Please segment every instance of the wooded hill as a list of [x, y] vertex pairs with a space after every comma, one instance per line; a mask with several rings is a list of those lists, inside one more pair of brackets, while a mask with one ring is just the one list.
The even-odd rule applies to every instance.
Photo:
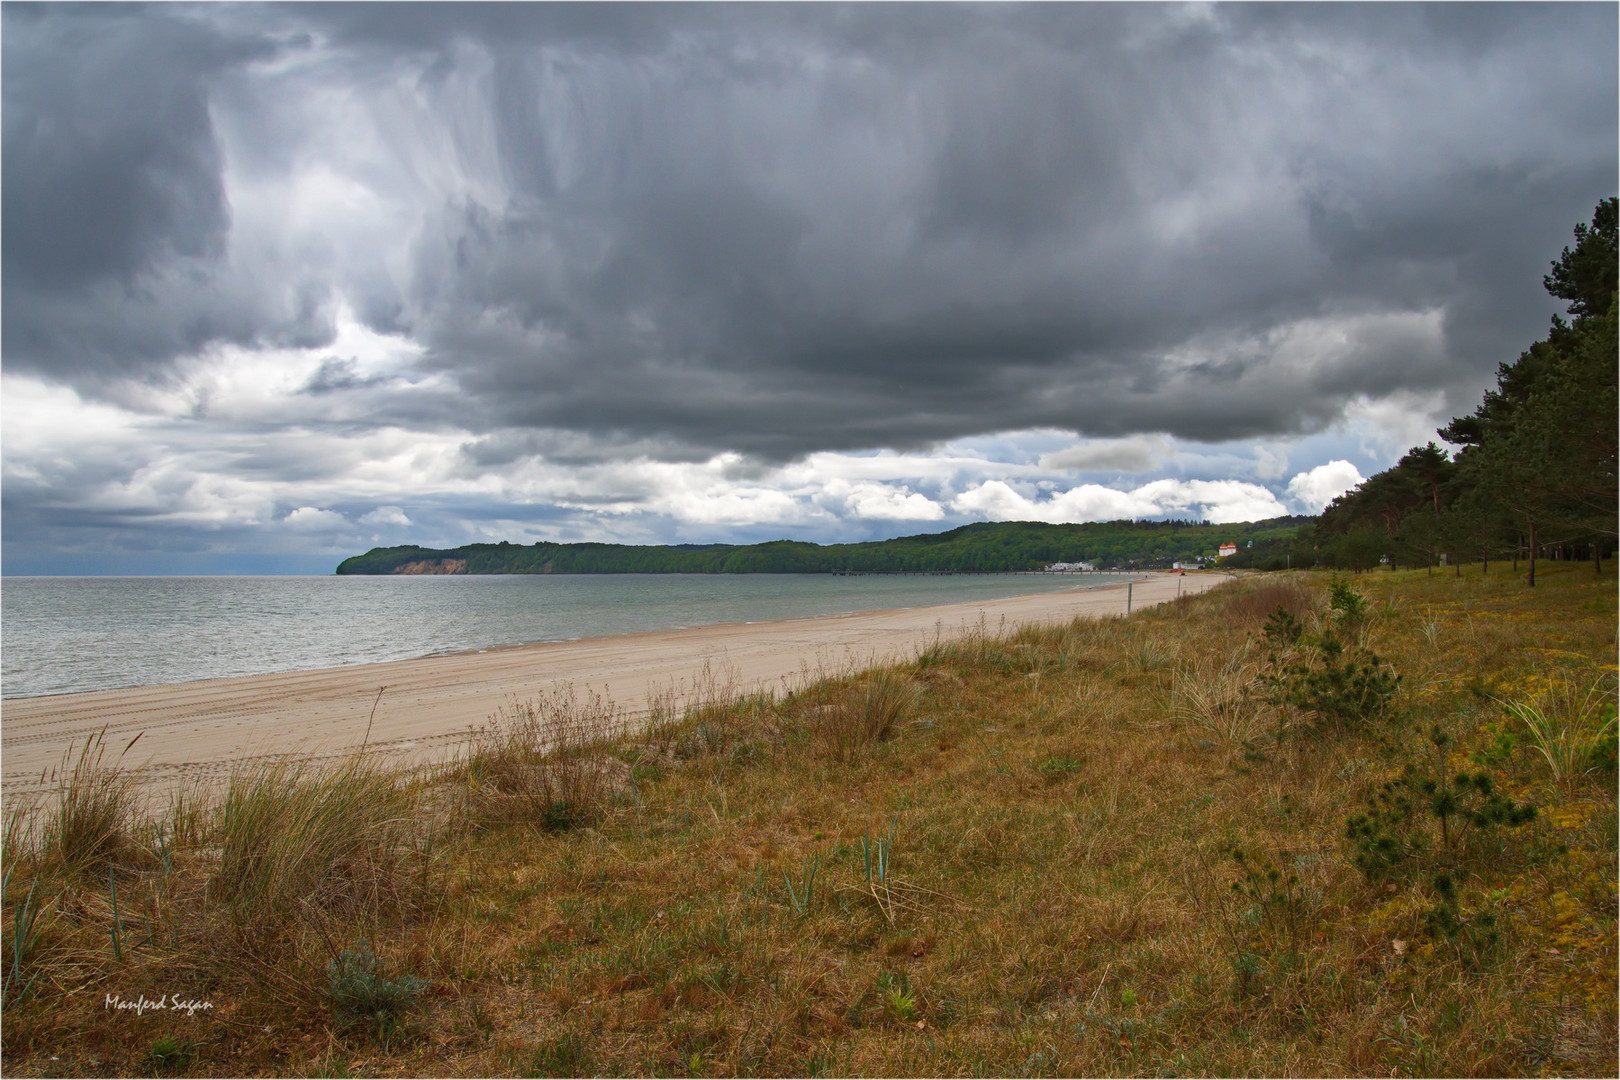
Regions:
[[1528, 564], [1528, 583], [1534, 585], [1537, 558], [1587, 560], [1601, 573], [1601, 559], [1615, 552], [1620, 504], [1617, 471], [1617, 277], [1617, 199], [1610, 198], [1597, 205], [1591, 223], [1576, 226], [1574, 247], [1566, 247], [1542, 282], [1548, 293], [1568, 302], [1568, 319], [1554, 316], [1546, 339], [1534, 342], [1515, 361], [1499, 364], [1496, 385], [1472, 414], [1454, 419], [1436, 434], [1459, 449], [1454, 456], [1433, 442], [1411, 449], [1395, 466], [1373, 476], [1330, 503], [1312, 525], [1290, 538], [1243, 549], [1231, 564], [1268, 569], [1321, 565], [1362, 571], [1381, 564], [1403, 567], [1509, 560]]
[[1220, 543], [1287, 542], [1310, 518], [1285, 517], [1258, 522], [1218, 525], [1181, 521], [1117, 521], [1104, 523], [1056, 524], [1021, 522], [975, 523], [945, 532], [873, 542], [827, 545], [783, 540], [750, 545], [637, 546], [597, 543], [475, 544], [449, 549], [432, 549], [411, 545], [376, 549], [342, 561], [336, 574], [816, 573], [840, 571], [1028, 571], [1056, 562], [1091, 562], [1101, 569], [1168, 568], [1173, 561], [1215, 555]]

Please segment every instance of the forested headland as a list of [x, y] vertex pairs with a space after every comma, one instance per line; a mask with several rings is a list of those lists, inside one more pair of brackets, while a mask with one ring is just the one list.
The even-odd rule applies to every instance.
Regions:
[[476, 544], [448, 549], [432, 549], [411, 545], [376, 549], [342, 561], [336, 574], [464, 573], [469, 574], [699, 573], [962, 572], [1034, 571], [1054, 562], [1088, 562], [1100, 569], [1166, 569], [1176, 561], [1215, 556], [1221, 543], [1235, 543], [1241, 551], [1250, 543], [1288, 542], [1310, 518], [1285, 517], [1258, 522], [1221, 525], [1182, 521], [1123, 521], [1077, 524], [1016, 522], [976, 523], [948, 531], [872, 542], [828, 545], [783, 540], [750, 545], [697, 545], [643, 546], [596, 543]]
[[1546, 337], [1528, 346], [1516, 360], [1499, 364], [1496, 383], [1472, 414], [1454, 419], [1436, 434], [1459, 449], [1453, 455], [1433, 442], [1411, 449], [1391, 468], [1373, 476], [1330, 503], [1316, 520], [1290, 537], [1244, 548], [1227, 564], [1267, 569], [1319, 566], [1363, 571], [1376, 566], [1425, 567], [1506, 561], [1526, 567], [1528, 583], [1534, 585], [1537, 558], [1587, 560], [1601, 573], [1602, 559], [1615, 553], [1617, 534], [1617, 336], [1616, 332], [1617, 200], [1612, 197], [1597, 205], [1590, 224], [1581, 224], [1542, 283], [1550, 294], [1567, 302], [1567, 318], [1554, 316]]

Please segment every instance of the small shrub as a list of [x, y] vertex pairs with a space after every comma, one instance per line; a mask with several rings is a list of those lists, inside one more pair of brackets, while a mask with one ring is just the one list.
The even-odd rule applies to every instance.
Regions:
[[906, 974], [883, 971], [877, 976], [877, 984], [883, 1009], [892, 1019], [900, 1023], [910, 1025], [917, 1020], [921, 1012], [916, 994]]
[[885, 1010], [897, 1021], [909, 1024], [916, 1019], [918, 1012], [914, 995], [907, 991], [895, 989], [885, 992], [884, 999]]
[[1289, 954], [1298, 954], [1308, 910], [1304, 891], [1297, 873], [1291, 870], [1285, 872], [1277, 860], [1263, 853], [1252, 857], [1239, 847], [1230, 852], [1241, 876], [1232, 885], [1232, 890], [1252, 905], [1239, 918], [1256, 933], [1263, 932], [1272, 942], [1271, 947], [1284, 946]]
[[1287, 647], [1296, 645], [1301, 641], [1304, 631], [1303, 627], [1293, 613], [1280, 605], [1268, 617], [1262, 629], [1262, 635], [1267, 642], [1277, 647]]
[[[1411, 766], [1399, 777], [1382, 785], [1369, 801], [1366, 811], [1349, 816], [1345, 834], [1356, 850], [1352, 860], [1370, 881], [1385, 881], [1411, 874], [1426, 851], [1436, 850], [1439, 862], [1454, 866], [1461, 861], [1462, 848], [1472, 833], [1523, 825], [1534, 819], [1537, 811], [1533, 804], [1516, 802], [1496, 791], [1488, 774], [1461, 772], [1448, 779], [1424, 775]], [[1439, 826], [1439, 838], [1432, 836], [1430, 821]]]
[[1432, 880], [1433, 899], [1423, 917], [1422, 926], [1424, 933], [1432, 939], [1451, 945], [1463, 960], [1477, 963], [1500, 942], [1501, 935], [1496, 925], [1495, 915], [1487, 910], [1470, 910], [1462, 907], [1455, 882], [1449, 874], [1439, 873]]
[[154, 1040], [146, 1055], [146, 1062], [156, 1074], [184, 1071], [190, 1065], [192, 1054], [172, 1035], [162, 1035]]
[[395, 1028], [427, 985], [425, 980], [409, 974], [390, 979], [367, 939], [362, 938], [355, 948], [343, 951], [327, 965], [328, 988], [327, 996], [337, 1013], [347, 1021], [374, 1025], [378, 1034], [385, 1034]]
[[1265, 676], [1275, 704], [1292, 707], [1309, 720], [1309, 731], [1351, 731], [1388, 716], [1401, 679], [1378, 655], [1357, 650], [1346, 650], [1338, 639], [1328, 634], [1307, 658], [1284, 666], [1280, 673]]
[[1359, 626], [1367, 620], [1368, 610], [1365, 596], [1353, 590], [1343, 578], [1335, 576], [1330, 583], [1329, 596], [1329, 609], [1342, 621], [1353, 626]]

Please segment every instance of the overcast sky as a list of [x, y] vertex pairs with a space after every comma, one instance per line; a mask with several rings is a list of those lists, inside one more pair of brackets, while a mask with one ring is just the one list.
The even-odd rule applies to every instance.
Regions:
[[3, 566], [6, 573], [329, 571], [339, 558], [380, 544], [591, 539], [630, 542], [872, 539], [1002, 519], [1068, 521], [1167, 516], [1229, 522], [1311, 511], [1466, 411], [1558, 309], [1540, 279], [1596, 203], [1617, 190], [1617, 8], [1615, 4], [854, 6], [436, 5], [3, 6]]

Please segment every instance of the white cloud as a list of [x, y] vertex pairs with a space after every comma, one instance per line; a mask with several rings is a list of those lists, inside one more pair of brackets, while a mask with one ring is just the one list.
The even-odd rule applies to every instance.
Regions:
[[1297, 474], [1288, 482], [1287, 495], [1311, 514], [1319, 513], [1332, 499], [1362, 482], [1364, 478], [1353, 464], [1341, 459], [1335, 459], [1308, 471]]
[[1091, 483], [1059, 492], [1044, 500], [1030, 499], [1002, 481], [988, 481], [959, 495], [950, 504], [953, 510], [994, 520], [1028, 520], [1062, 523], [1157, 517], [1169, 514], [1182, 514], [1218, 523], [1257, 520], [1286, 515], [1287, 511], [1274, 494], [1259, 485], [1229, 480], [1212, 481], [1161, 479], [1125, 492]]
[[818, 501], [823, 505], [835, 504], [846, 512], [840, 516], [874, 520], [909, 521], [936, 521], [944, 517], [944, 508], [922, 494], [913, 492], [908, 487], [869, 482], [850, 483], [835, 477], [823, 485]]
[[1257, 445], [1254, 449], [1255, 457], [1255, 475], [1262, 480], [1273, 480], [1281, 478], [1286, 473], [1288, 465], [1288, 453]]
[[1196, 516], [1217, 524], [1260, 520], [1287, 515], [1288, 511], [1271, 491], [1260, 485], [1232, 480], [1178, 480], [1166, 479], [1153, 482], [1136, 489], [1133, 494], [1151, 499], [1156, 507], [1155, 515], [1196, 511]]
[[409, 518], [399, 506], [379, 506], [374, 510], [360, 517], [358, 521], [363, 524], [376, 525], [388, 525], [409, 526], [411, 522]]
[[1429, 393], [1399, 392], [1376, 400], [1358, 396], [1345, 407], [1347, 427], [1358, 439], [1365, 454], [1394, 462], [1407, 450], [1437, 440], [1437, 427], [1448, 422], [1451, 414], [1442, 391]]
[[730, 491], [718, 487], [707, 490], [678, 492], [652, 501], [652, 507], [684, 523], [723, 525], [785, 524], [800, 521], [806, 516], [803, 504], [781, 491], [759, 488], [742, 488]]
[[327, 531], [348, 526], [348, 522], [342, 515], [326, 509], [304, 506], [291, 511], [283, 520], [288, 527], [301, 531]]

